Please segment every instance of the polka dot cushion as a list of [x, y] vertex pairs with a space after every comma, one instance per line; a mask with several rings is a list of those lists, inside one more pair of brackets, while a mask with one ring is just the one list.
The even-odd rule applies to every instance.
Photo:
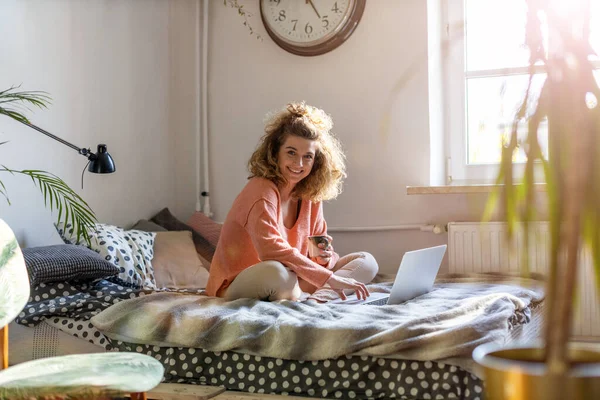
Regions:
[[[362, 356], [344, 356], [333, 360], [307, 361], [286, 360], [229, 352], [210, 352], [202, 349], [163, 347], [128, 343], [112, 340], [104, 336], [89, 322], [90, 318], [115, 303], [151, 293], [153, 291], [130, 288], [104, 280], [93, 282], [80, 282], [42, 284], [33, 289], [29, 303], [17, 319], [18, 323], [33, 326], [43, 319], [49, 324], [65, 332], [103, 347], [109, 351], [133, 351], [151, 355], [165, 366], [165, 382], [222, 386], [227, 389], [255, 393], [288, 394], [331, 399], [453, 399], [482, 400], [482, 381], [470, 373], [455, 366], [440, 362], [399, 360]], [[179, 292], [199, 292], [179, 289]]]
[[151, 262], [153, 255], [153, 249], [156, 233], [136, 230], [125, 230], [116, 226], [104, 224], [96, 224], [95, 229], [90, 232], [90, 245], [84, 242], [76, 242], [76, 237], [70, 224], [64, 230], [60, 225], [56, 225], [56, 229], [65, 243], [72, 244], [85, 245], [98, 253], [105, 259], [119, 268], [118, 278], [123, 283], [130, 286], [156, 289], [154, 273]]

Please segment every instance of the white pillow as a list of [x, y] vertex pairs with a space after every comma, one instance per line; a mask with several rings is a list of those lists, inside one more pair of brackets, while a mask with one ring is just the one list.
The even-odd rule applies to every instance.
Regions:
[[190, 231], [167, 231], [165, 232], [157, 232], [155, 241], [154, 252], [154, 257], [152, 261], [155, 276], [156, 286], [159, 288], [192, 289], [202, 289], [206, 288], [209, 274], [208, 270], [204, 267], [196, 250]]
[[120, 271], [117, 277], [125, 283], [138, 287], [150, 289], [156, 289], [154, 273], [151, 261], [154, 255], [153, 250], [156, 233], [137, 230], [125, 230], [114, 225], [98, 224], [89, 232], [91, 245], [83, 241], [75, 243], [77, 237], [69, 223], [64, 230], [59, 224], [55, 227], [65, 243], [86, 246], [100, 254], [104, 259], [119, 267]]

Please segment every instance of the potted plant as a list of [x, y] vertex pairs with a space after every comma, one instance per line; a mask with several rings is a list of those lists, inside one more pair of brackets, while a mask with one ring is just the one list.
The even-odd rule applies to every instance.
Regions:
[[[14, 170], [0, 163], [0, 172], [16, 175], [23, 175], [30, 178], [43, 194], [45, 206], [58, 211], [57, 222], [64, 225], [71, 224], [77, 236], [77, 242], [81, 238], [89, 243], [89, 236], [82, 234], [97, 221], [95, 214], [87, 203], [59, 177], [49, 172], [38, 170]], [[11, 87], [0, 92], [0, 114], [21, 122], [29, 122], [21, 110], [29, 106], [46, 108], [51, 100], [47, 93], [36, 91], [17, 91], [18, 87]], [[0, 177], [0, 193], [10, 205], [10, 201], [6, 187]], [[8, 142], [1, 142], [0, 145], [4, 145]]]
[[[506, 399], [585, 399], [600, 398], [600, 351], [575, 346], [570, 340], [577, 281], [579, 252], [585, 247], [592, 253], [597, 287], [600, 286], [600, 91], [593, 75], [594, 67], [589, 58], [594, 52], [589, 44], [590, 12], [590, 1], [580, 1], [577, 13], [571, 16], [562, 15], [555, 7], [557, 2], [552, 0], [527, 0], [528, 12], [526, 31], [526, 44], [530, 51], [530, 83], [514, 122], [510, 139], [503, 149], [498, 183], [501, 187], [490, 198], [491, 205], [501, 197], [510, 236], [515, 230], [516, 222], [522, 222], [525, 240], [529, 237], [529, 223], [535, 220], [536, 198], [534, 194], [534, 165], [542, 165], [545, 177], [551, 240], [550, 268], [546, 289], [544, 338], [540, 345], [508, 349], [492, 344], [480, 346], [474, 351], [474, 358], [484, 368], [487, 400]], [[527, 155], [524, 177], [518, 186], [513, 176], [513, 155], [518, 145], [522, 146]], [[538, 127], [546, 117], [548, 122], [549, 158], [543, 158], [538, 139]], [[541, 64], [545, 66], [546, 78], [538, 97], [530, 91], [535, 68]], [[518, 142], [517, 131], [518, 123], [526, 123], [528, 134], [522, 143]], [[537, 99], [534, 111], [528, 115], [527, 111]]]

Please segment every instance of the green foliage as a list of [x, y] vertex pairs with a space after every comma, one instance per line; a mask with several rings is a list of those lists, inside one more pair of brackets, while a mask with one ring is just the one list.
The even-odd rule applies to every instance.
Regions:
[[[15, 255], [15, 252], [18, 247], [18, 244], [16, 238], [14, 238], [6, 244], [0, 253], [0, 275], [2, 274], [1, 270], [7, 265], [9, 260]], [[3, 304], [3, 307], [0, 308], [0, 321], [3, 321], [11, 310]]]
[[18, 245], [16, 239], [13, 239], [13, 240], [6, 244], [0, 253], [0, 268], [4, 267], [12, 257], [14, 255]]
[[[97, 221], [95, 214], [87, 203], [60, 178], [53, 174], [39, 170], [14, 170], [2, 165], [0, 171], [12, 174], [29, 176], [43, 194], [45, 206], [49, 207], [51, 211], [58, 210], [57, 223], [63, 222], [65, 226], [70, 223], [77, 235], [77, 242], [82, 238], [86, 243], [91, 244], [87, 232]], [[31, 91], [17, 91], [18, 87], [12, 87], [0, 92], [0, 115], [4, 115], [21, 122], [30, 122], [23, 113], [28, 110], [27, 106], [33, 106], [46, 109], [51, 99], [45, 92]], [[5, 184], [0, 179], [0, 194], [6, 200], [9, 205], [11, 204]], [[0, 145], [7, 143], [3, 141]]]
[[[554, 11], [550, 2], [543, 0], [528, 0], [528, 10], [526, 43], [531, 52], [529, 86], [521, 106], [516, 115], [509, 141], [503, 149], [498, 182], [503, 185], [491, 197], [486, 209], [486, 219], [497, 201], [501, 201], [507, 222], [509, 237], [514, 235], [517, 222], [523, 224], [525, 241], [524, 252], [528, 251], [530, 233], [529, 226], [536, 218], [537, 199], [535, 195], [534, 166], [538, 162], [544, 170], [550, 227], [551, 254], [550, 271], [547, 288], [546, 355], [551, 373], [563, 374], [568, 367], [566, 361], [566, 347], [570, 334], [574, 300], [577, 292], [577, 272], [579, 252], [585, 244], [591, 249], [597, 285], [600, 289], [600, 108], [598, 102], [600, 91], [593, 75], [594, 67], [589, 60], [592, 50], [587, 40], [589, 36], [589, 18], [581, 25], [580, 21], [568, 19]], [[517, 126], [522, 120], [528, 123], [528, 134], [523, 147], [527, 157], [524, 176], [521, 183], [517, 185], [513, 173], [513, 155], [517, 146]], [[532, 115], [526, 114], [531, 97], [530, 89], [536, 63], [545, 65], [547, 75]], [[540, 122], [548, 118], [549, 160], [543, 158], [537, 134]], [[561, 51], [547, 48], [543, 38], [540, 15], [545, 15], [547, 28], [554, 40], [562, 45]], [[581, 8], [580, 13], [589, 17], [589, 9]], [[522, 259], [527, 262], [526, 253]]]
[[16, 91], [19, 87], [14, 86], [0, 92], [0, 114], [7, 116], [21, 122], [30, 122], [23, 113], [24, 109], [27, 109], [27, 106], [34, 106], [42, 109], [47, 107], [51, 100], [47, 93], [39, 91]]
[[73, 354], [64, 356], [39, 359], [28, 363], [15, 364], [0, 372], [0, 399], [89, 399], [122, 398], [124, 393], [141, 393], [149, 391], [161, 382], [164, 372], [164, 368], [161, 363], [150, 356], [133, 352], [107, 352], [107, 353]]
[[244, 9], [244, 5], [240, 5], [238, 0], [223, 0], [223, 4], [226, 6], [228, 5], [231, 7], [237, 9], [238, 15], [244, 19], [243, 25], [247, 27], [251, 35], [256, 35], [256, 39], [263, 41], [262, 36], [256, 33], [249, 21], [253, 14]]

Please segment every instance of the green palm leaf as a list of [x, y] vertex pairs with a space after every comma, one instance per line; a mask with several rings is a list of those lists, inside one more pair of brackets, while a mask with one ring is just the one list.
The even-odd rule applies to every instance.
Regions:
[[[93, 227], [97, 220], [95, 214], [86, 201], [75, 192], [61, 179], [55, 175], [41, 170], [15, 170], [2, 166], [0, 172], [7, 172], [13, 174], [19, 174], [29, 176], [43, 194], [45, 206], [51, 209], [51, 211], [58, 210], [58, 216], [57, 223], [64, 226], [71, 224], [76, 234], [76, 243], [82, 239], [89, 245], [91, 244], [89, 239], [88, 230]], [[0, 193], [6, 195], [1, 189]], [[0, 186], [4, 187], [0, 180]]]
[[47, 108], [51, 101], [51, 99], [46, 92], [38, 91], [16, 91], [21, 86], [12, 86], [10, 88], [0, 92], [0, 114], [4, 115], [21, 122], [29, 122], [29, 121], [22, 112], [30, 109], [26, 106], [34, 106], [40, 108]]
[[[97, 221], [96, 216], [87, 203], [61, 179], [55, 175], [42, 170], [13, 170], [5, 166], [1, 166], [0, 172], [5, 172], [29, 176], [42, 193], [46, 207], [49, 207], [51, 211], [58, 210], [58, 223], [63, 225], [72, 224], [78, 243], [82, 237], [89, 246], [90, 240], [87, 232]], [[23, 113], [32, 107], [45, 108], [50, 104], [51, 99], [47, 93], [42, 91], [19, 91], [19, 86], [14, 86], [0, 92], [0, 115], [5, 115], [20, 122], [30, 123]], [[0, 196], [4, 197], [9, 205], [11, 204], [4, 184], [0, 179]], [[7, 143], [1, 142], [0, 145]]]

